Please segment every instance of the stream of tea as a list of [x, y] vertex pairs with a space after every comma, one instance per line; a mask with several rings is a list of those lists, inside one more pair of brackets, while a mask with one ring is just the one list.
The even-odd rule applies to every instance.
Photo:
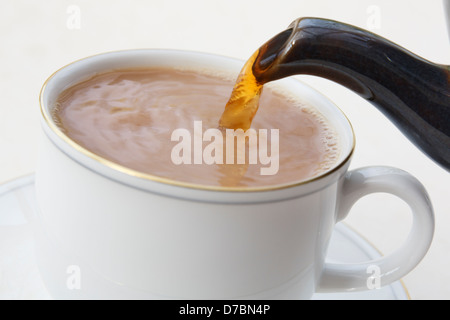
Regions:
[[238, 77], [233, 89], [232, 93], [219, 122], [219, 126], [220, 128], [237, 130], [238, 129], [248, 130], [257, 111], [259, 106], [259, 102], [262, 91], [263, 85], [257, 82], [252, 70], [255, 60], [259, 53], [258, 49], [245, 64]]
[[[251, 126], [253, 119], [257, 112], [259, 107], [259, 102], [262, 92], [264, 84], [277, 79], [265, 76], [269, 65], [273, 70], [278, 68], [278, 60], [283, 56], [286, 43], [289, 43], [290, 38], [294, 36], [294, 30], [300, 20], [295, 20], [288, 28], [265, 43], [250, 57], [244, 65], [235, 83], [231, 96], [219, 121], [219, 127], [225, 129], [239, 129], [248, 130]], [[290, 76], [287, 74], [282, 77]]]

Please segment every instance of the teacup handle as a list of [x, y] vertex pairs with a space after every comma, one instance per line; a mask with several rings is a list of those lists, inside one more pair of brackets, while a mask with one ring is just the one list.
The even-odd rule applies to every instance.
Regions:
[[361, 198], [369, 194], [381, 192], [394, 195], [404, 200], [411, 207], [413, 219], [411, 231], [403, 246], [391, 254], [381, 258], [363, 263], [349, 264], [341, 264], [327, 263], [326, 262], [316, 292], [358, 291], [371, 289], [368, 284], [372, 275], [371, 271], [375, 267], [379, 276], [378, 283], [383, 286], [399, 280], [413, 269], [423, 259], [431, 244], [434, 232], [434, 216], [433, 209], [426, 191], [422, 184], [410, 174], [398, 169], [387, 167], [368, 167], [349, 172], [345, 178], [340, 199], [337, 221], [344, 219], [354, 204]]

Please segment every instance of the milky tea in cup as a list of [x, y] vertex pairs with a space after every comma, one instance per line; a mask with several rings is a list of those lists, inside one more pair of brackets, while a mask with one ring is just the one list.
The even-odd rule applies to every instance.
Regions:
[[311, 106], [304, 104], [275, 86], [266, 85], [261, 98], [259, 110], [250, 130], [219, 130], [218, 122], [232, 90], [235, 79], [203, 70], [184, 70], [162, 67], [148, 67], [112, 70], [92, 76], [66, 89], [60, 94], [53, 112], [53, 118], [63, 132], [79, 145], [99, 156], [127, 168], [161, 178], [189, 184], [218, 187], [241, 187], [245, 188], [275, 186], [308, 180], [329, 170], [335, 163], [339, 155], [339, 147], [334, 130], [322, 116]]

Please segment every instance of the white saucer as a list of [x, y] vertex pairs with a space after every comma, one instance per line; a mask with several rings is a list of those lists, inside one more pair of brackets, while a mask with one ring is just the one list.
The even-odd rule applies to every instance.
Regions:
[[[0, 185], [0, 300], [31, 299], [52, 299], [45, 287], [39, 272], [35, 258], [33, 232], [27, 221], [35, 216], [36, 205], [34, 191], [34, 175], [29, 175]], [[350, 262], [365, 261], [380, 257], [380, 253], [364, 239], [341, 222], [336, 227], [331, 240], [327, 259], [342, 262]], [[313, 300], [405, 300], [409, 299], [408, 293], [401, 282], [397, 282], [385, 287], [364, 292], [327, 294], [317, 294], [313, 295]]]

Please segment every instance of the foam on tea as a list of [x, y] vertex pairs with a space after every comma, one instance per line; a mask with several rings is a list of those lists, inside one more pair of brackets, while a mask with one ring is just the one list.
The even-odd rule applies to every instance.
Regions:
[[[275, 175], [260, 175], [261, 169], [266, 164], [237, 164], [195, 164], [193, 153], [191, 164], [178, 164], [173, 161], [173, 150], [177, 143], [172, 140], [174, 131], [182, 129], [193, 134], [192, 141], [200, 122], [203, 134], [210, 128], [218, 128], [218, 122], [232, 90], [234, 80], [199, 72], [164, 68], [135, 69], [116, 70], [96, 75], [69, 88], [60, 94], [55, 107], [54, 117], [63, 132], [81, 146], [102, 157], [125, 167], [144, 173], [177, 181], [211, 186], [232, 187], [258, 187], [287, 184], [304, 180], [319, 174], [333, 165], [339, 153], [333, 130], [313, 108], [301, 104], [268, 87], [260, 97], [259, 110], [252, 123], [252, 129], [279, 130], [279, 169]], [[211, 142], [200, 140], [201, 148], [205, 148]], [[272, 143], [270, 135], [268, 143]]]

